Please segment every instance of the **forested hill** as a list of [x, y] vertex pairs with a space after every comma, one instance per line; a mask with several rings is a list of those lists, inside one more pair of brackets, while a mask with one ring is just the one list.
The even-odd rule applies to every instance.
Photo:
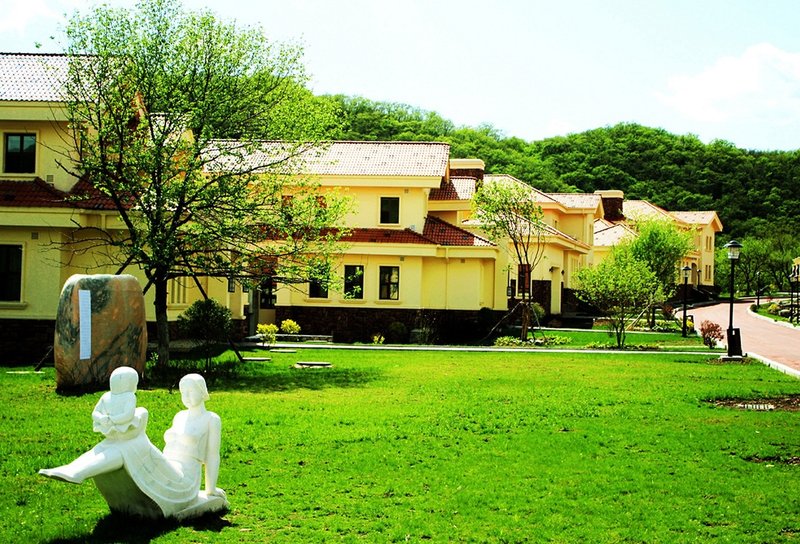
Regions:
[[693, 135], [676, 135], [662, 130], [634, 124], [624, 124], [531, 142], [503, 135], [490, 126], [459, 127], [435, 113], [404, 105], [375, 102], [357, 97], [332, 96], [326, 98], [338, 102], [344, 115], [342, 130], [331, 136], [337, 139], [444, 141], [450, 142], [453, 157], [476, 157], [485, 161], [487, 172], [510, 174], [544, 191], [592, 192], [598, 189], [620, 189], [630, 199], [645, 199], [670, 210], [716, 210], [723, 221], [726, 235], [734, 237], [759, 236], [772, 230], [800, 232], [800, 151], [784, 152], [764, 152], [739, 149], [729, 142], [719, 140], [706, 145]]

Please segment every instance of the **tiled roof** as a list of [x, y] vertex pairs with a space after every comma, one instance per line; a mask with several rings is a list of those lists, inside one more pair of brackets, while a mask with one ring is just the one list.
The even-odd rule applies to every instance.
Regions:
[[112, 201], [92, 186], [88, 181], [82, 180], [77, 183], [69, 193], [61, 192], [39, 178], [29, 181], [7, 180], [0, 180], [0, 207], [30, 207], [53, 208], [69, 208], [103, 210], [112, 210], [116, 209]]
[[715, 211], [674, 211], [670, 213], [678, 219], [686, 223], [693, 224], [710, 224], [718, 217]]
[[626, 218], [634, 220], [639, 219], [644, 219], [657, 218], [673, 220], [674, 218], [669, 212], [647, 201], [641, 200], [625, 200], [623, 203], [623, 213]]
[[622, 223], [614, 224], [599, 218], [594, 223], [594, 246], [612, 246], [616, 245], [620, 242], [636, 236], [635, 232]]
[[347, 243], [378, 243], [401, 244], [419, 244], [432, 245], [435, 243], [422, 235], [412, 230], [408, 229], [399, 230], [393, 229], [369, 228], [352, 228], [349, 233], [341, 238], [341, 241]]
[[64, 207], [69, 205], [65, 202], [66, 193], [57, 190], [53, 187], [42, 180], [37, 178], [31, 181], [0, 180], [0, 207]]
[[70, 192], [70, 197], [72, 205], [77, 208], [99, 210], [115, 210], [116, 206], [111, 198], [100, 192], [95, 186], [85, 179], [80, 179]]
[[438, 189], [432, 189], [429, 196], [429, 200], [441, 201], [452, 200], [469, 200], [475, 194], [477, 179], [473, 177], [450, 177], [449, 181], [443, 181]]
[[425, 223], [423, 235], [437, 244], [445, 246], [493, 246], [494, 244], [487, 240], [435, 217], [428, 216]]
[[[300, 150], [296, 144], [270, 141], [258, 143], [256, 149], [245, 149], [241, 142], [229, 141], [214, 141], [206, 150], [208, 158], [221, 157], [209, 164], [209, 170], [238, 170], [265, 171], [270, 170], [287, 173], [296, 172], [313, 175], [429, 177], [444, 177], [449, 158], [449, 144], [438, 142], [370, 142], [338, 141]], [[238, 155], [235, 159], [230, 155], [231, 151]]]
[[596, 209], [600, 204], [602, 200], [600, 196], [601, 195], [580, 193], [547, 193], [548, 196], [559, 202], [569, 208]]
[[513, 183], [521, 186], [529, 191], [534, 201], [540, 203], [553, 203], [558, 201], [551, 196], [508, 174], [490, 174], [484, 176], [484, 183]]
[[62, 99], [61, 92], [63, 83], [66, 79], [68, 66], [68, 58], [64, 55], [6, 53], [0, 53], [0, 101], [58, 101]]
[[434, 217], [428, 216], [422, 234], [409, 229], [355, 228], [349, 230], [348, 234], [340, 239], [345, 243], [372, 243], [405, 244], [437, 245], [444, 246], [475, 246], [486, 247], [495, 245], [489, 241], [465, 230]]

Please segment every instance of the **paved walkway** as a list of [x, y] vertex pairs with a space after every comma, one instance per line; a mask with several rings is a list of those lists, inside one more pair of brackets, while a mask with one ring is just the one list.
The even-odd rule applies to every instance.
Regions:
[[[734, 327], [740, 329], [742, 352], [760, 359], [769, 365], [783, 371], [800, 377], [800, 328], [792, 328], [753, 314], [748, 310], [753, 301], [734, 303]], [[705, 319], [719, 324], [725, 333], [728, 327], [730, 307], [729, 303], [721, 303], [711, 306], [693, 308], [686, 313], [694, 316], [695, 327], [699, 329], [700, 323]]]

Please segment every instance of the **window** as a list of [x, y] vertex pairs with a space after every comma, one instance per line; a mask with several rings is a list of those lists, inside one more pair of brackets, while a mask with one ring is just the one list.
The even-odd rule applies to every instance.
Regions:
[[345, 265], [344, 270], [344, 294], [346, 299], [363, 299], [363, 285], [364, 267], [361, 265]]
[[518, 264], [518, 270], [517, 274], [518, 278], [518, 294], [528, 293], [530, 288], [531, 283], [530, 264]]
[[275, 309], [276, 297], [275, 293], [276, 287], [276, 283], [272, 277], [268, 277], [261, 282], [259, 289], [259, 307], [262, 309]]
[[5, 153], [4, 172], [9, 173], [35, 173], [35, 164], [36, 136], [32, 134], [6, 134], [4, 147]]
[[380, 202], [380, 224], [399, 224], [400, 221], [399, 216], [399, 211], [400, 197], [381, 197]]
[[399, 300], [399, 267], [393, 266], [381, 266], [379, 269], [379, 299], [384, 300]]
[[309, 298], [328, 298], [328, 292], [327, 285], [317, 280], [311, 280], [309, 283]]
[[187, 287], [185, 278], [171, 278], [168, 283], [169, 303], [171, 305], [182, 305], [187, 304]]
[[21, 302], [22, 257], [22, 245], [0, 245], [0, 301], [9, 302]]

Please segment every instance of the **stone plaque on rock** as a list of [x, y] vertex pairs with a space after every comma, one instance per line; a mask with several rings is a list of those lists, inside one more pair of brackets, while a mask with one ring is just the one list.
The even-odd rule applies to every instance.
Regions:
[[147, 343], [146, 322], [142, 289], [136, 278], [130, 275], [72, 275], [65, 284], [60, 295], [56, 319], [54, 345], [57, 389], [88, 388], [107, 383], [113, 370], [124, 365], [133, 368], [141, 375], [144, 371]]

